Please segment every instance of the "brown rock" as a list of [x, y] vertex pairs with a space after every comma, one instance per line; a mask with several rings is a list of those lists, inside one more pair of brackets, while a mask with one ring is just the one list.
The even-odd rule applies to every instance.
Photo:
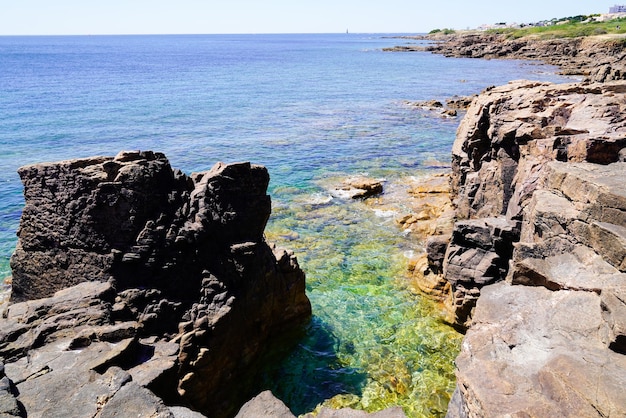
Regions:
[[485, 287], [476, 307], [473, 326], [467, 333], [461, 353], [456, 361], [458, 387], [462, 397], [462, 404], [467, 416], [499, 416], [512, 415], [582, 417], [594, 417], [626, 413], [624, 394], [620, 388], [626, 383], [626, 360], [623, 355], [615, 353], [607, 347], [607, 324], [603, 321], [599, 295], [591, 292], [562, 291], [552, 292], [544, 288], [513, 286], [503, 283]]

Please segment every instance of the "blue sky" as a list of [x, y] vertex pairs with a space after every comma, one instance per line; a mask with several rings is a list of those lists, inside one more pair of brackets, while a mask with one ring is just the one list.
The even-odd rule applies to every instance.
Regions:
[[347, 28], [352, 32], [427, 32], [432, 29], [448, 27], [462, 29], [498, 22], [527, 22], [582, 14], [605, 13], [616, 1], [590, 0], [533, 0], [513, 1], [491, 0], [482, 1], [450, 0], [255, 0], [0, 0], [0, 35], [43, 34], [161, 34], [184, 33], [325, 33], [344, 32]]

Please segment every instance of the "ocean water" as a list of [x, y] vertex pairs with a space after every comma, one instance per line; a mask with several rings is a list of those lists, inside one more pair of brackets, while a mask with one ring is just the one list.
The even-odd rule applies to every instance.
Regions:
[[[564, 82], [551, 67], [528, 62], [455, 59], [424, 53], [382, 53], [382, 48], [408, 42], [391, 36], [359, 34], [330, 35], [268, 35], [0, 37], [0, 278], [10, 276], [9, 259], [16, 242], [15, 233], [23, 204], [22, 189], [16, 171], [21, 165], [99, 155], [115, 155], [119, 150], [138, 149], [165, 152], [173, 166], [188, 173], [208, 169], [216, 162], [250, 161], [269, 167], [274, 211], [266, 232], [269, 239], [294, 250], [307, 274], [307, 289], [315, 314], [304, 338], [283, 363], [268, 371], [261, 386], [270, 388], [297, 413], [304, 413], [321, 404], [373, 410], [400, 404], [409, 416], [443, 416], [454, 384], [453, 363], [461, 337], [441, 321], [439, 306], [412, 293], [406, 283], [407, 254], [419, 252], [424, 244], [404, 235], [393, 220], [408, 209], [402, 197], [405, 179], [445, 170], [458, 121], [407, 105], [406, 101], [440, 99], [477, 93], [485, 88], [519, 78]], [[360, 174], [385, 179], [384, 207], [340, 198], [332, 190], [347, 177]]]

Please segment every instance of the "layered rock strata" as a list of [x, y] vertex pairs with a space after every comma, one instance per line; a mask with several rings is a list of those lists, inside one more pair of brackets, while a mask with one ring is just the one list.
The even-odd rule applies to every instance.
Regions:
[[626, 195], [624, 151], [626, 147], [626, 82], [559, 85], [521, 81], [484, 91], [471, 105], [459, 128], [453, 149], [451, 190], [457, 217], [451, 235], [432, 238], [428, 247], [429, 272], [437, 276], [459, 327], [468, 328], [457, 363], [457, 389], [449, 408], [448, 417], [531, 416], [603, 417], [626, 415], [626, 399], [622, 389], [626, 384]]
[[232, 416], [251, 394], [251, 385], [258, 362], [271, 346], [299, 328], [311, 315], [311, 306], [305, 294], [305, 277], [292, 252], [270, 246], [262, 235], [270, 213], [270, 199], [265, 192], [270, 178], [265, 168], [247, 163], [215, 165], [210, 171], [188, 175], [172, 169], [165, 155], [149, 152], [123, 152], [114, 157], [100, 157], [29, 166], [18, 170], [25, 187], [26, 204], [18, 233], [19, 241], [11, 262], [13, 273], [13, 299], [0, 326], [0, 352], [11, 391], [23, 415], [40, 416], [108, 416], [120, 411], [152, 411], [150, 416], [193, 416], [191, 411], [164, 405], [186, 405], [213, 417]]

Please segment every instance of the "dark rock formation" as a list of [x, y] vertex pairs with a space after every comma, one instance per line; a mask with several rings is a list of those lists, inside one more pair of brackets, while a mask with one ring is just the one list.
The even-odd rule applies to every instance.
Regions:
[[209, 171], [188, 176], [172, 169], [164, 155], [150, 152], [123, 152], [114, 158], [102, 157], [29, 166], [18, 171], [25, 186], [26, 204], [18, 233], [19, 241], [11, 263], [13, 270], [13, 298], [0, 328], [0, 354], [5, 360], [6, 375], [17, 386], [18, 400], [30, 416], [90, 416], [115, 415], [119, 410], [148, 412], [154, 416], [194, 416], [188, 409], [171, 409], [163, 404], [184, 404], [214, 417], [231, 416], [251, 394], [251, 384], [260, 356], [308, 320], [312, 311], [304, 292], [304, 276], [292, 252], [269, 246], [262, 235], [270, 213], [270, 198], [266, 194], [269, 177], [265, 168], [247, 163], [225, 165], [220, 163]]
[[414, 38], [435, 41], [430, 45], [408, 45], [386, 49], [398, 52], [427, 51], [451, 57], [497, 59], [517, 59], [538, 60], [560, 67], [563, 74], [584, 76], [589, 82], [600, 82], [626, 80], [626, 53], [622, 37], [594, 36], [571, 38], [548, 39], [544, 40], [530, 36], [517, 39], [509, 39], [506, 34], [499, 34], [491, 32], [467, 31], [462, 31], [452, 34], [443, 35], [439, 34], [418, 37]]
[[508, 265], [513, 249], [513, 244], [517, 239], [518, 232], [515, 222], [511, 222], [503, 217], [496, 218], [485, 218], [455, 222], [452, 234], [452, 239], [447, 248], [443, 268], [447, 282], [451, 284], [454, 317], [454, 322], [461, 327], [467, 327], [473, 309], [480, 294], [480, 289], [487, 285], [503, 280], [508, 270]]

